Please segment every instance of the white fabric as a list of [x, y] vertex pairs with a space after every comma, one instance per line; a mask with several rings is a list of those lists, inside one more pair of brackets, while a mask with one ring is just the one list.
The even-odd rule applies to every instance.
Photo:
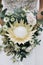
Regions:
[[[13, 63], [11, 59], [12, 56], [5, 56], [7, 55], [3, 52], [0, 52], [0, 65], [27, 65], [25, 64], [30, 65], [43, 65], [43, 33], [42, 31], [40, 38], [39, 36], [39, 39], [42, 39], [42, 40], [40, 44], [41, 45], [38, 45], [33, 49], [28, 57], [21, 62], [17, 62]], [[0, 40], [0, 42], [1, 42], [1, 41]]]

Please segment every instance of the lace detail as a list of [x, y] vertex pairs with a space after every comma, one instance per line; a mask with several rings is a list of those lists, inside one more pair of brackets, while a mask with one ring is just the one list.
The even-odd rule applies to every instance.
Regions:
[[26, 7], [29, 8], [27, 9], [34, 10], [36, 8], [37, 0], [3, 0], [3, 3], [4, 7], [9, 9], [12, 10], [15, 8], [18, 8], [23, 7], [21, 8]]

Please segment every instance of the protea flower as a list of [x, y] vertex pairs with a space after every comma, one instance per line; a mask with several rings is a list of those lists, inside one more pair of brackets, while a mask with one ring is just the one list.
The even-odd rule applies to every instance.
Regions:
[[31, 40], [33, 36], [36, 31], [37, 30], [32, 30], [33, 28], [34, 27], [29, 25], [31, 24], [28, 24], [24, 23], [24, 20], [21, 20], [19, 24], [17, 20], [13, 23], [15, 24], [11, 24], [10, 22], [10, 26], [12, 27], [8, 28], [7, 33], [8, 31], [8, 34], [6, 33], [7, 36], [9, 36], [9, 37], [14, 43], [15, 44], [17, 43], [22, 44], [20, 43], [24, 44], [26, 42]]

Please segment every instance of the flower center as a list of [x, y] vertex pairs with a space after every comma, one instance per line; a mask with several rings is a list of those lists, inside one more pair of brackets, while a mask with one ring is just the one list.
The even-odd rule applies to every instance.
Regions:
[[21, 26], [19, 26], [14, 29], [14, 33], [16, 37], [21, 38], [25, 37], [27, 35], [27, 31], [25, 27]]

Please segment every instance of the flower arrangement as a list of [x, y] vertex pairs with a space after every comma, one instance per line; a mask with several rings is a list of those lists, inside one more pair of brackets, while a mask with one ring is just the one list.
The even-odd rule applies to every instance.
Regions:
[[11, 55], [13, 56], [13, 60], [16, 61], [17, 60], [21, 60], [22, 62], [23, 58], [27, 58], [26, 57], [35, 46], [40, 43], [41, 40], [38, 40], [37, 38], [39, 34], [39, 31], [42, 31], [42, 28], [41, 28], [39, 23], [37, 22], [35, 17], [32, 12], [28, 11], [30, 10], [20, 9], [15, 9], [13, 13], [11, 11], [11, 13], [7, 11], [8, 12], [6, 12], [4, 17], [1, 17], [4, 22], [4, 23], [0, 30], [0, 34], [3, 36], [2, 41], [3, 39], [4, 49], [4, 50], [8, 56]]

